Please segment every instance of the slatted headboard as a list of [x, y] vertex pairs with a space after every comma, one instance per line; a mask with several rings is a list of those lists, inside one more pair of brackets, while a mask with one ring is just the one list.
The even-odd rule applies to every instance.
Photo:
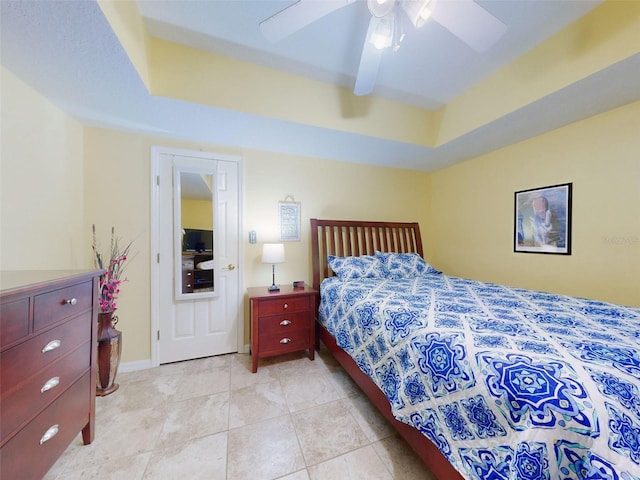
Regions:
[[419, 226], [417, 222], [377, 222], [334, 220], [311, 219], [312, 262], [313, 270], [313, 288], [318, 290], [323, 279], [333, 275], [327, 264], [328, 255], [345, 256], [373, 255], [375, 251], [403, 253], [415, 252], [423, 257], [423, 252]]

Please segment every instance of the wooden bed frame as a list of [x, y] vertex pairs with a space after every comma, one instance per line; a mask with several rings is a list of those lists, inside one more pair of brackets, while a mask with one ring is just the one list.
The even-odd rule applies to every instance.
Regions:
[[[313, 288], [319, 291], [321, 281], [333, 275], [327, 264], [327, 255], [348, 256], [373, 255], [376, 251], [403, 253], [414, 252], [423, 255], [421, 236], [418, 223], [390, 222], [375, 222], [311, 219], [312, 264], [313, 268]], [[395, 419], [392, 414], [390, 405], [385, 395], [371, 379], [361, 371], [353, 359], [337, 345], [335, 339], [320, 323], [316, 322], [316, 339], [317, 347], [321, 341], [382, 414], [413, 449], [433, 474], [440, 480], [464, 480], [460, 475], [431, 441], [418, 430]]]

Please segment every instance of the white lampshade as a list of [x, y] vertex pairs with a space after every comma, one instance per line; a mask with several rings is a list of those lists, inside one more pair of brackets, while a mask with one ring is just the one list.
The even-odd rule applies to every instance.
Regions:
[[264, 243], [262, 251], [262, 263], [273, 264], [285, 263], [285, 255], [284, 244], [280, 243]]

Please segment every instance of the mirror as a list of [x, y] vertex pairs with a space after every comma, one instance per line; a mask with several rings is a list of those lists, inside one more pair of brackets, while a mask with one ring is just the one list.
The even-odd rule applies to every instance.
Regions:
[[174, 228], [176, 233], [174, 239], [176, 265], [175, 272], [175, 283], [176, 299], [190, 299], [215, 296], [214, 242], [215, 164], [209, 165], [205, 169], [187, 165], [174, 165]]

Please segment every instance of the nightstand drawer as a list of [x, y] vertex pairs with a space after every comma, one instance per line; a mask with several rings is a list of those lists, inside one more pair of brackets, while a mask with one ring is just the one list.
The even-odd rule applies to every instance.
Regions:
[[265, 316], [259, 318], [259, 323], [260, 335], [265, 334], [281, 333], [285, 334], [294, 330], [307, 329], [311, 327], [310, 316], [308, 312], [299, 312], [290, 314]]
[[259, 339], [260, 343], [260, 354], [266, 356], [302, 350], [310, 348], [310, 329], [306, 329], [296, 330], [285, 333], [280, 333], [261, 335]]
[[248, 289], [251, 318], [251, 339], [252, 373], [257, 371], [259, 359], [281, 354], [307, 350], [310, 361], [314, 359], [315, 353], [315, 319], [317, 291], [306, 286], [297, 289], [290, 285], [282, 286], [278, 292], [269, 292], [266, 287], [254, 287]]
[[300, 296], [302, 297], [277, 298], [266, 300], [260, 300], [259, 307], [260, 315], [268, 315], [282, 313], [309, 311], [310, 309], [310, 301], [309, 296]]

